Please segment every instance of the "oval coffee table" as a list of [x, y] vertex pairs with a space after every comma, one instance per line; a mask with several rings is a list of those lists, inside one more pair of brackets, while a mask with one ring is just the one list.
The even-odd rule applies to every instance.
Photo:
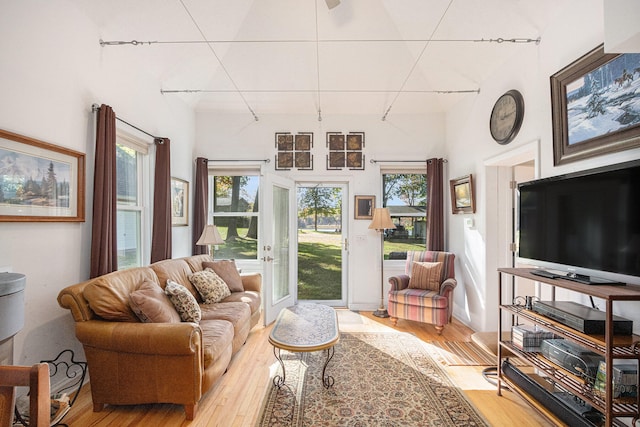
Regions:
[[334, 383], [334, 377], [326, 375], [326, 369], [335, 352], [334, 345], [338, 342], [340, 337], [336, 312], [332, 307], [311, 303], [301, 303], [284, 309], [279, 313], [269, 337], [269, 341], [274, 347], [274, 354], [282, 368], [282, 376], [277, 375], [272, 379], [275, 386], [280, 387], [284, 384], [286, 376], [285, 366], [280, 355], [281, 349], [293, 352], [309, 352], [326, 350], [326, 358], [322, 374], [323, 387], [330, 388]]

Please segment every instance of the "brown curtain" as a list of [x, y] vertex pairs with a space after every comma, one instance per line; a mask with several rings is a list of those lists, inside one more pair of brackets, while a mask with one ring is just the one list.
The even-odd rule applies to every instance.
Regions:
[[427, 182], [427, 230], [426, 249], [434, 251], [444, 251], [444, 208], [443, 185], [443, 159], [432, 158], [427, 161], [427, 170], [426, 174]]
[[199, 157], [196, 160], [195, 192], [194, 195], [194, 217], [192, 231], [193, 255], [208, 254], [208, 249], [207, 245], [195, 245], [207, 223], [208, 199], [208, 159]]
[[171, 181], [170, 156], [170, 140], [167, 138], [155, 138], [156, 157], [155, 162], [154, 195], [153, 224], [151, 248], [151, 263], [172, 258], [172, 227], [171, 194], [170, 179]]
[[116, 115], [110, 106], [102, 104], [98, 112], [96, 137], [93, 200], [92, 235], [90, 277], [93, 278], [117, 270], [117, 251], [116, 218], [117, 209], [116, 166]]

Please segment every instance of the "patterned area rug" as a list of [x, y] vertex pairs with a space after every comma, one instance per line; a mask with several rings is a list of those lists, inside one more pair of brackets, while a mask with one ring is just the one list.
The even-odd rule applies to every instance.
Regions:
[[321, 376], [326, 352], [296, 353], [281, 352], [286, 368], [286, 383], [282, 388], [270, 387], [264, 402], [263, 411], [258, 421], [258, 426], [436, 426], [440, 427], [469, 426], [488, 426], [486, 422], [451, 381], [438, 362], [431, 357], [422, 341], [408, 334], [394, 333], [342, 333], [340, 341], [335, 348], [335, 355], [329, 364], [327, 373], [335, 378], [335, 385], [329, 389], [323, 388]]

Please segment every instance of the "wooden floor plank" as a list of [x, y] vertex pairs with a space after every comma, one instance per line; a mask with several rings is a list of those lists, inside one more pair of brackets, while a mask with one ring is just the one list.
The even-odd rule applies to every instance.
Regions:
[[[270, 386], [270, 372], [280, 367], [267, 340], [271, 327], [256, 326], [251, 332], [245, 345], [233, 358], [228, 371], [212, 389], [207, 392], [200, 402], [197, 415], [192, 422], [186, 421], [182, 407], [177, 405], [106, 406], [102, 412], [94, 413], [90, 393], [90, 383], [84, 386], [78, 399], [64, 421], [71, 427], [187, 426], [192, 427], [237, 427], [254, 426], [260, 414], [262, 400]], [[482, 366], [445, 366], [445, 370], [492, 426], [509, 427], [516, 425], [520, 427], [551, 426], [546, 420], [515, 394], [505, 391], [499, 397], [493, 385], [484, 380], [481, 374]], [[444, 328], [442, 335], [438, 335], [433, 326], [409, 321], [399, 320], [397, 327], [393, 327], [389, 319], [376, 318], [371, 312], [361, 312], [358, 316], [346, 312], [340, 324], [340, 331], [345, 332], [369, 332], [397, 330], [411, 333], [424, 341], [469, 341], [473, 331], [456, 320]]]

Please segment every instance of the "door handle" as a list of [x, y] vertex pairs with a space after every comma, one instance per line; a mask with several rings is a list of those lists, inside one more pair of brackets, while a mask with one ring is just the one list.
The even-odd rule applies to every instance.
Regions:
[[275, 259], [269, 256], [265, 256], [267, 257], [263, 257], [262, 260], [266, 262], [269, 262], [274, 260]]

